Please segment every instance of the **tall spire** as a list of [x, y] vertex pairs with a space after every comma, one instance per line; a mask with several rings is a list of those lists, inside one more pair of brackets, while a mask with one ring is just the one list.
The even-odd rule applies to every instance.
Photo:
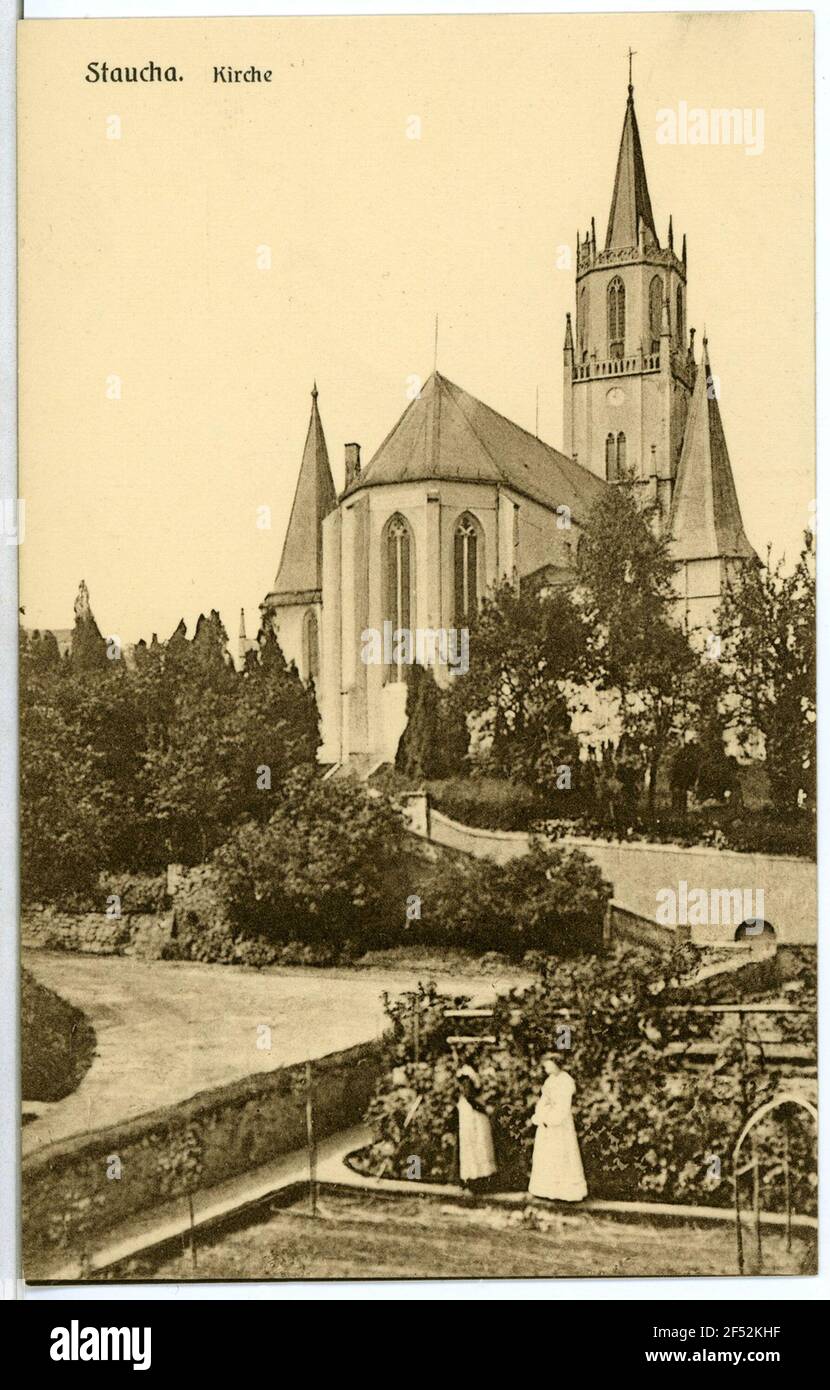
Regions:
[[272, 593], [285, 598], [289, 595], [297, 595], [320, 590], [322, 585], [322, 521], [338, 505], [331, 472], [325, 438], [317, 404], [318, 394], [316, 380], [311, 393], [312, 403], [309, 425], [297, 484], [279, 569]]
[[709, 360], [707, 340], [704, 336], [702, 361], [697, 371], [694, 391], [686, 425], [672, 504], [670, 528], [673, 537], [672, 552], [676, 560], [697, 560], [717, 558], [753, 558], [755, 553], [744, 530]]
[[633, 86], [629, 80], [628, 94], [605, 245], [606, 251], [637, 246], [640, 218], [646, 231], [646, 239], [652, 237], [654, 245], [659, 245], [649, 195], [643, 156], [633, 99]]

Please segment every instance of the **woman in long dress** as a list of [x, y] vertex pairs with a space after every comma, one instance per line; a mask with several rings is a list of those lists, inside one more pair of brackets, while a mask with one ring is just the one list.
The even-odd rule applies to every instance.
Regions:
[[581, 1200], [588, 1194], [571, 1107], [575, 1086], [573, 1078], [561, 1067], [555, 1054], [549, 1052], [541, 1059], [547, 1075], [533, 1117], [536, 1129], [529, 1189], [531, 1195], [547, 1199], [573, 1202]]
[[494, 1175], [497, 1169], [491, 1122], [479, 1099], [480, 1082], [476, 1072], [470, 1065], [461, 1068], [457, 1075], [460, 1091], [457, 1103], [459, 1150], [459, 1171], [462, 1184], [472, 1190]]

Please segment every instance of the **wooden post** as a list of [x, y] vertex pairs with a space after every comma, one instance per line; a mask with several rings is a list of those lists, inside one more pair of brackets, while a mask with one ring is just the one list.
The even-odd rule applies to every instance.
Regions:
[[757, 1146], [753, 1136], [752, 1147], [752, 1154], [753, 1166], [752, 1170], [753, 1186], [753, 1208], [755, 1231], [755, 1240], [757, 1265], [756, 1273], [760, 1273], [763, 1267], [761, 1221], [760, 1178]]
[[786, 1249], [789, 1254], [792, 1249], [792, 1212], [790, 1166], [790, 1118], [785, 1108], [784, 1121], [784, 1172], [785, 1194], [786, 1226]]
[[744, 1257], [742, 1223], [742, 1214], [740, 1206], [740, 1192], [739, 1188], [740, 1178], [737, 1171], [734, 1175], [735, 1193], [735, 1207], [736, 1239], [738, 1274], [743, 1275], [745, 1271], [744, 1264]]
[[313, 1081], [312, 1064], [309, 1059], [306, 1063], [306, 1120], [309, 1178], [310, 1212], [313, 1218], [317, 1213], [317, 1185], [316, 1172], [317, 1160], [314, 1124], [313, 1091]]

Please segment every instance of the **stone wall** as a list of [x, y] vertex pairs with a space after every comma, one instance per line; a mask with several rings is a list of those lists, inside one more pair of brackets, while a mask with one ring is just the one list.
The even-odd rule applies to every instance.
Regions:
[[[685, 882], [689, 893], [697, 887], [708, 891], [751, 890], [755, 902], [760, 889], [763, 893], [764, 917], [774, 929], [778, 941], [795, 945], [815, 945], [817, 940], [817, 867], [811, 861], [794, 857], [642, 842], [614, 842], [584, 837], [564, 837], [556, 843], [581, 850], [594, 861], [613, 888], [615, 903], [636, 916], [656, 922], [660, 890], [671, 889], [678, 894], [680, 882]], [[430, 806], [426, 792], [407, 797], [405, 811], [411, 832], [445, 847], [504, 863], [528, 852], [531, 836], [525, 832], [496, 831], [462, 825]], [[686, 933], [697, 945], [733, 940], [737, 923], [730, 922], [690, 928]]]
[[[208, 1187], [303, 1147], [306, 1141], [306, 1092], [305, 1063], [251, 1076], [168, 1107], [94, 1133], [55, 1143], [24, 1159], [22, 1167], [22, 1209], [24, 1272], [27, 1279], [39, 1278], [62, 1251], [79, 1258], [103, 1243], [104, 1236], [124, 1221], [171, 1198]], [[380, 1046], [374, 1041], [321, 1058], [313, 1063], [315, 1133], [318, 1140], [360, 1121], [380, 1075]]]

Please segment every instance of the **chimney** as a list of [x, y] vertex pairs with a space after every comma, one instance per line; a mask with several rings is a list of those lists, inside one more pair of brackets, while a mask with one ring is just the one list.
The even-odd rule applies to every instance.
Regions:
[[360, 476], [360, 445], [357, 443], [347, 443], [345, 446], [345, 480], [347, 489], [359, 480]]

